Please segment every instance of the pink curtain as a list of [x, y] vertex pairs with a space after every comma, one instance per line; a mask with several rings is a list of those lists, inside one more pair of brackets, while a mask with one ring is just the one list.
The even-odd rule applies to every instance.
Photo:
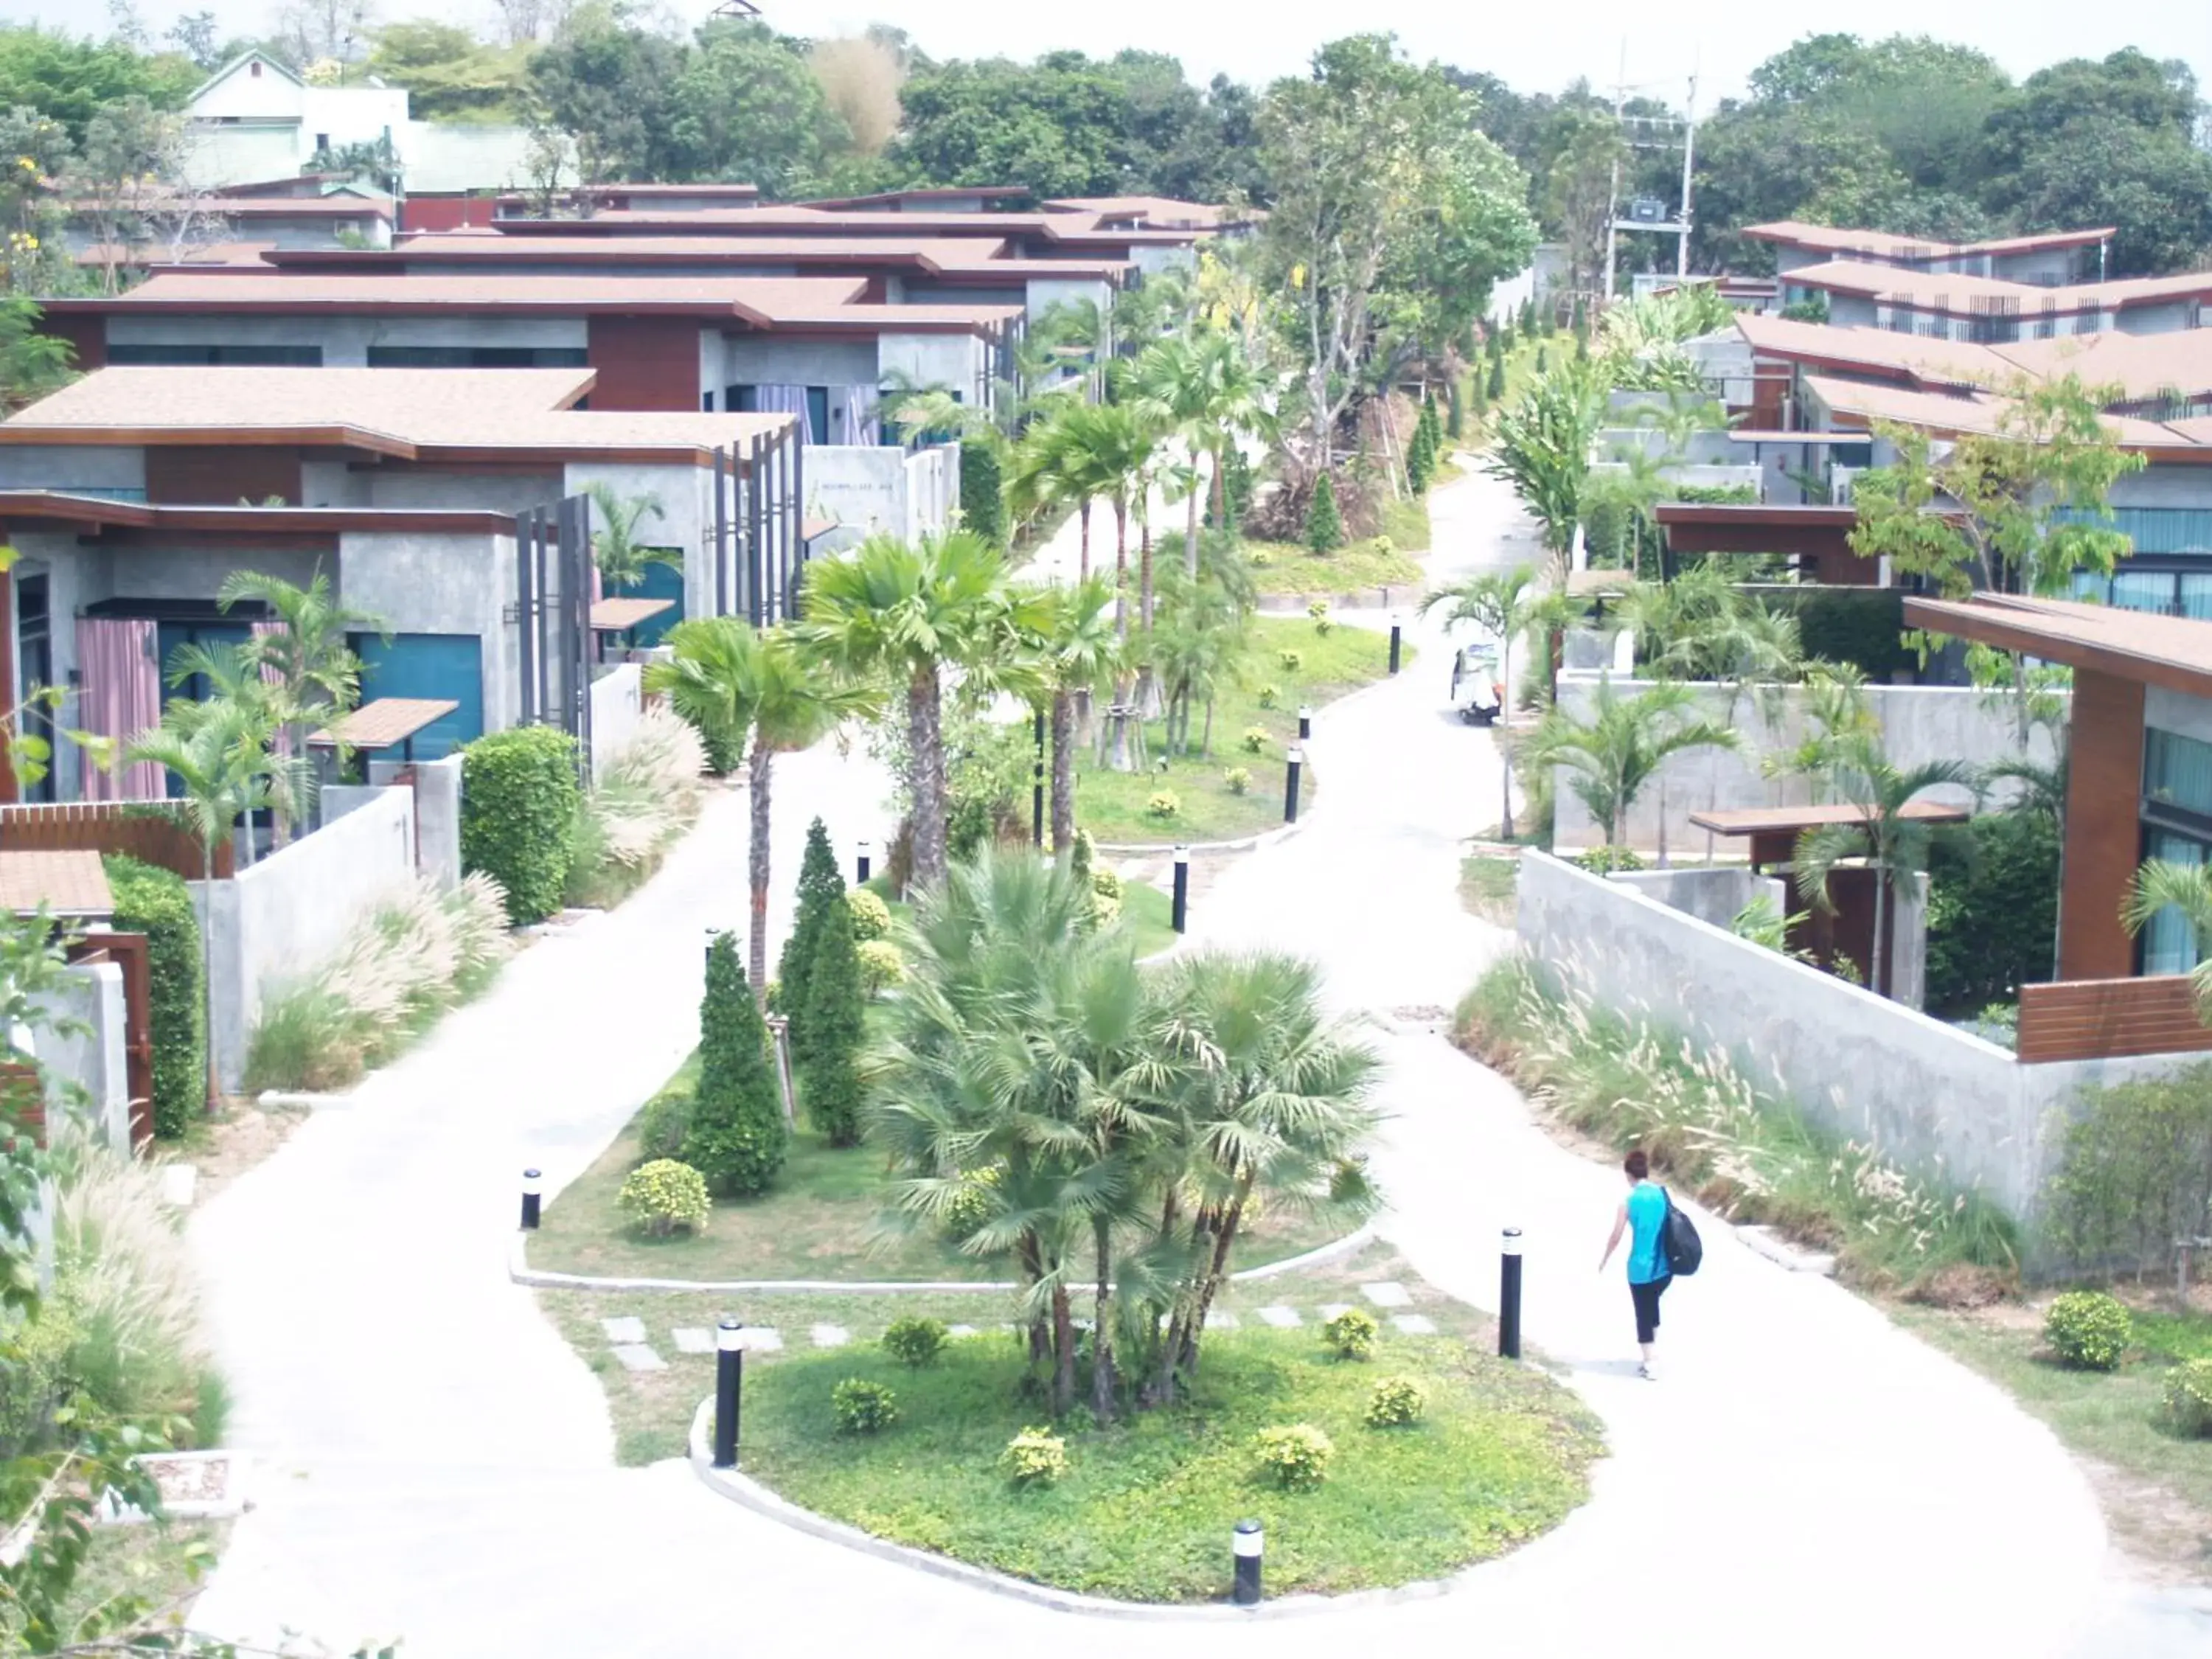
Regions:
[[843, 433], [831, 434], [846, 445], [854, 446], [876, 446], [879, 441], [878, 418], [878, 391], [873, 386], [850, 385], [842, 389]]
[[[159, 723], [162, 699], [155, 624], [152, 620], [88, 617], [77, 620], [76, 638], [81, 681], [78, 717], [86, 731], [114, 741], [118, 757], [132, 739]], [[90, 765], [84, 767], [82, 796], [88, 800], [155, 800], [164, 797], [164, 769], [149, 763], [119, 764], [112, 773]]]
[[[281, 622], [262, 622], [251, 624], [251, 633], [257, 638], [285, 633], [288, 626]], [[271, 751], [278, 756], [289, 755], [291, 739], [288, 730], [279, 726], [271, 742]], [[259, 672], [264, 684], [280, 687], [283, 683], [283, 674], [275, 665], [264, 663]]]
[[790, 413], [799, 416], [799, 435], [802, 444], [809, 439], [807, 389], [804, 385], [767, 383], [757, 386], [757, 410], [763, 413]]

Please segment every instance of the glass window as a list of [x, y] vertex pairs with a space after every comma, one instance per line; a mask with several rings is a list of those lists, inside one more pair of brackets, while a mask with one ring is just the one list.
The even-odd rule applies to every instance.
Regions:
[[[2146, 975], [2188, 973], [2199, 960], [2195, 931], [2184, 913], [2174, 906], [2166, 906], [2154, 915], [2142, 933], [2142, 971]], [[2148, 859], [2195, 866], [2205, 861], [2206, 846], [2189, 837], [2162, 830], [2151, 830], [2147, 841]]]
[[118, 343], [108, 346], [107, 362], [118, 366], [322, 366], [322, 349], [319, 346], [221, 344]]
[[368, 366], [398, 368], [564, 368], [588, 366], [588, 351], [580, 348], [531, 348], [449, 346], [371, 346], [367, 351]]
[[2115, 606], [2140, 611], [2168, 612], [2173, 608], [2175, 579], [2171, 572], [2121, 571], [2113, 577], [2110, 603]]
[[2184, 617], [2212, 620], [2212, 574], [2184, 573], [2179, 577], [2179, 611]]
[[2147, 799], [2212, 817], [2212, 744], [2154, 727], [2147, 729], [2142, 790]]

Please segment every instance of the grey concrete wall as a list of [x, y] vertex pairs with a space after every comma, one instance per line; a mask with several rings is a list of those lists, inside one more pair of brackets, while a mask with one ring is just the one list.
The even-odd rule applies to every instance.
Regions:
[[[1806, 779], [1764, 777], [1758, 768], [1761, 757], [1796, 747], [1805, 735], [1802, 690], [1782, 687], [1770, 701], [1748, 690], [1731, 705], [1720, 688], [1699, 690], [1694, 714], [1737, 730], [1742, 744], [1737, 750], [1699, 750], [1673, 756], [1639, 795], [1628, 814], [1627, 841], [1646, 851], [1657, 848], [1663, 820], [1667, 848], [1674, 856], [1704, 853], [1705, 836], [1686, 822], [1693, 810], [1805, 804], [1815, 798]], [[2012, 719], [2008, 708], [1974, 688], [1872, 686], [1867, 695], [1893, 763], [1904, 769], [1944, 758], [1978, 766], [2017, 752]], [[1553, 849], [1577, 851], [1603, 842], [1604, 833], [1570, 786], [1570, 772], [1559, 771]], [[1575, 671], [1559, 677], [1559, 706], [1579, 718], [1588, 719], [1600, 676]], [[1973, 800], [1970, 789], [1947, 787], [1929, 791], [1926, 799], [1966, 805]], [[1627, 698], [1649, 689], [1650, 682], [1613, 678], [1616, 694]], [[2051, 760], [2049, 737], [2039, 730], [2030, 752], [2040, 762]]]
[[305, 975], [334, 951], [356, 921], [411, 879], [416, 862], [413, 793], [403, 788], [386, 788], [378, 797], [224, 881], [189, 883], [203, 927], [209, 929], [213, 962], [210, 1003], [211, 1035], [222, 1085], [234, 1091], [240, 1083], [249, 1036], [264, 997]]
[[988, 406], [990, 349], [986, 341], [969, 334], [885, 332], [878, 337], [876, 374], [878, 383], [891, 383], [894, 375], [903, 375], [913, 383], [923, 386], [940, 385], [959, 392], [967, 403], [978, 408]]
[[1669, 908], [1727, 931], [1736, 916], [1757, 899], [1763, 897], [1774, 906], [1778, 917], [1786, 917], [1792, 910], [1787, 883], [1778, 878], [1758, 875], [1741, 866], [1623, 872], [1611, 878], [1615, 883]]
[[781, 384], [836, 386], [879, 384], [877, 341], [868, 337], [811, 340], [767, 333], [716, 336], [725, 340], [720, 368], [722, 380], [710, 388], [720, 393], [726, 386], [742, 384]]
[[346, 605], [382, 617], [393, 632], [474, 635], [482, 642], [483, 718], [487, 732], [514, 724], [520, 703], [515, 629], [504, 613], [515, 588], [514, 540], [507, 537], [465, 532], [345, 532], [341, 538], [339, 586]]
[[[459, 848], [459, 813], [462, 789], [463, 757], [454, 753], [436, 761], [416, 762], [413, 765], [417, 872], [448, 890], [459, 884], [462, 874]], [[406, 766], [403, 762], [371, 760], [368, 766], [371, 795], [395, 784]]]
[[805, 461], [806, 514], [811, 517], [825, 517], [867, 533], [884, 530], [909, 540], [944, 529], [957, 498], [957, 447], [940, 446], [911, 453], [889, 447], [810, 447]]
[[2212, 744], [2212, 700], [2192, 696], [2158, 686], [2146, 687], [2144, 726]]
[[641, 666], [625, 663], [599, 677], [590, 687], [592, 740], [592, 770], [594, 783], [602, 779], [611, 760], [625, 748], [634, 738], [641, 712]]
[[143, 447], [90, 445], [0, 447], [0, 489], [66, 490], [75, 486], [143, 490], [145, 487], [144, 453]]
[[1788, 1097], [1826, 1133], [1872, 1145], [1908, 1173], [1979, 1191], [2017, 1216], [2030, 1218], [2058, 1150], [2065, 1117], [2084, 1086], [2171, 1072], [2200, 1057], [2182, 1055], [2096, 1063], [2021, 1066], [2008, 1051], [1660, 903], [1627, 884], [1599, 878], [1533, 850], [1523, 854], [1518, 885], [1518, 931], [1535, 962], [1613, 1011], [1729, 1050], [1742, 1072]]
[[2192, 465], [2153, 465], [2116, 480], [2107, 495], [2112, 507], [2212, 507], [2212, 480], [2198, 467]]
[[125, 981], [121, 966], [111, 962], [76, 965], [64, 971], [64, 982], [52, 993], [32, 1000], [49, 1018], [33, 1030], [33, 1051], [49, 1069], [46, 1093], [49, 1114], [58, 1120], [68, 1105], [67, 1085], [82, 1087], [90, 1133], [114, 1151], [127, 1157], [131, 1151]]

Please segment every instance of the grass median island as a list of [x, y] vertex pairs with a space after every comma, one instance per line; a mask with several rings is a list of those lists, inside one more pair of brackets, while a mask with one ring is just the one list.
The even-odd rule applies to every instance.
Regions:
[[[1244, 653], [1224, 676], [1215, 702], [1211, 760], [1198, 755], [1204, 711], [1194, 714], [1189, 756], [1169, 756], [1163, 721], [1152, 721], [1146, 730], [1148, 768], [1121, 774], [1095, 764], [1089, 751], [1078, 761], [1076, 820], [1101, 843], [1129, 844], [1236, 839], [1280, 825], [1286, 781], [1285, 749], [1295, 741], [1299, 706], [1315, 708], [1388, 676], [1388, 635], [1357, 627], [1334, 624], [1323, 634], [1309, 617], [1255, 618]], [[1313, 768], [1302, 773], [1301, 810], [1315, 799]], [[1172, 794], [1177, 810], [1168, 817], [1153, 811], [1153, 797]], [[1410, 666], [1416, 654], [1410, 642], [1403, 649], [1401, 666]], [[1248, 731], [1260, 733], [1257, 751], [1245, 747]], [[1231, 775], [1243, 773], [1242, 793]]]
[[[1046, 1417], [1022, 1389], [1024, 1363], [1015, 1336], [995, 1332], [949, 1343], [935, 1364], [915, 1370], [874, 1347], [790, 1355], [748, 1382], [744, 1471], [793, 1502], [890, 1539], [1045, 1584], [1155, 1603], [1217, 1600], [1229, 1591], [1228, 1540], [1237, 1521], [1255, 1517], [1265, 1527], [1269, 1593], [1337, 1593], [1431, 1578], [1500, 1554], [1559, 1522], [1583, 1497], [1595, 1440], [1559, 1389], [1539, 1373], [1485, 1356], [1455, 1336], [1382, 1335], [1370, 1362], [1336, 1361], [1313, 1329], [1242, 1329], [1209, 1334], [1194, 1399], [1100, 1431], [1080, 1412], [1056, 1429], [1066, 1442], [1067, 1473], [1049, 1487], [1015, 1489], [999, 1460], [1009, 1439]], [[1283, 1491], [1256, 1470], [1252, 1441], [1261, 1431], [1298, 1423], [1321, 1429], [1334, 1447], [1325, 1480], [1310, 1492]], [[898, 1420], [877, 1436], [839, 1434], [831, 1412], [831, 1389], [854, 1376], [887, 1386], [896, 1396]], [[1374, 1387], [1383, 1377], [1411, 1378], [1426, 1395], [1422, 1419], [1405, 1427], [1370, 1428], [1364, 1419]]]
[[1246, 546], [1254, 587], [1261, 595], [1330, 595], [1359, 593], [1381, 586], [1411, 591], [1421, 581], [1422, 568], [1397, 545], [1383, 546], [1370, 539], [1356, 541], [1324, 556], [1297, 544], [1255, 542]]

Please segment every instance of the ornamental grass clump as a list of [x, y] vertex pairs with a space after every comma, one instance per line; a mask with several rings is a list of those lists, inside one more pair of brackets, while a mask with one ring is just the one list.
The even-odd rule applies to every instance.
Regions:
[[1045, 1428], [1026, 1427], [1009, 1441], [1000, 1460], [1011, 1484], [1018, 1487], [1036, 1487], [1054, 1486], [1069, 1469], [1065, 1439]]
[[712, 1209], [705, 1180], [697, 1170], [676, 1159], [664, 1158], [647, 1162], [626, 1176], [617, 1196], [617, 1204], [630, 1224], [650, 1237], [665, 1237], [681, 1228], [690, 1231], [703, 1229]]
[[698, 730], [661, 705], [645, 710], [624, 745], [608, 760], [597, 783], [580, 797], [564, 898], [579, 906], [607, 906], [618, 902], [653, 872], [671, 846], [696, 817], [703, 799], [701, 774], [708, 762]]
[[898, 1415], [896, 1395], [887, 1386], [860, 1378], [848, 1378], [834, 1386], [831, 1396], [833, 1415], [839, 1432], [855, 1435], [874, 1435], [896, 1421]]
[[1335, 1450], [1327, 1433], [1310, 1425], [1300, 1424], [1265, 1429], [1254, 1437], [1253, 1449], [1261, 1474], [1286, 1492], [1310, 1491], [1326, 1481], [1328, 1468]]
[[2118, 1370], [2133, 1336], [2132, 1321], [2126, 1307], [2107, 1293], [2075, 1291], [2055, 1297], [2046, 1315], [2043, 1335], [2047, 1345], [2063, 1363], [2078, 1368], [2107, 1371]]
[[1322, 1328], [1322, 1340], [1339, 1360], [1364, 1361], [1371, 1357], [1380, 1329], [1375, 1317], [1359, 1308], [1350, 1308], [1326, 1322]]

